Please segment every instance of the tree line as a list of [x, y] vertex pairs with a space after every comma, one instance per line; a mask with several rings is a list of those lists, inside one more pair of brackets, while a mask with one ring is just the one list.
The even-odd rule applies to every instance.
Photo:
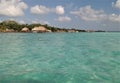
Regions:
[[[37, 24], [19, 24], [18, 22], [14, 21], [7, 20], [7, 21], [0, 22], [0, 32], [3, 32], [7, 30], [5, 29], [11, 29], [17, 32], [21, 32], [22, 28], [26, 27], [30, 30], [32, 30], [34, 27], [43, 26], [47, 29], [52, 31], [53, 32], [61, 31], [68, 32], [69, 29], [64, 28], [60, 28], [52, 26], [50, 26], [46, 24], [44, 24], [44, 25], [39, 23]], [[70, 30], [74, 30], [80, 32], [85, 32], [85, 30], [73, 29]]]

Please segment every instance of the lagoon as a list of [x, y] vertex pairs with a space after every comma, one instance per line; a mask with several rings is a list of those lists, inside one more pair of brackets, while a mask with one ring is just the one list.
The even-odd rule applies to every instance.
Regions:
[[84, 33], [80, 32], [82, 33], [0, 33], [0, 83], [120, 83], [120, 33], [112, 32], [102, 32]]

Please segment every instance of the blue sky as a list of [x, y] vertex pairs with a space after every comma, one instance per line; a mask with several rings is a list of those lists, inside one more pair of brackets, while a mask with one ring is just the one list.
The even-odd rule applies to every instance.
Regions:
[[80, 29], [97, 30], [109, 30], [120, 31], [120, 0], [0, 0], [0, 21], [7, 20], [15, 20], [19, 22], [20, 23], [40, 23], [58, 27], [63, 28], [76, 28]]

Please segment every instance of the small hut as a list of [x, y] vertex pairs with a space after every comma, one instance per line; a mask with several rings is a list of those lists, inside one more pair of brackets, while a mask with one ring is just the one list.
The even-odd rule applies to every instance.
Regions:
[[30, 31], [29, 28], [25, 27], [20, 31], [25, 32], [29, 32]]
[[32, 32], [49, 32], [51, 31], [42, 26], [38, 26], [40, 27], [34, 27], [32, 30]]

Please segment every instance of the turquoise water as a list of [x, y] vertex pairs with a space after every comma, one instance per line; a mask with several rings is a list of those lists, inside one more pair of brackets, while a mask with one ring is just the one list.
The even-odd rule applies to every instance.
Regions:
[[105, 32], [107, 33], [44, 33], [40, 34], [34, 33], [0, 33], [0, 83], [120, 83], [120, 33], [109, 33]]

